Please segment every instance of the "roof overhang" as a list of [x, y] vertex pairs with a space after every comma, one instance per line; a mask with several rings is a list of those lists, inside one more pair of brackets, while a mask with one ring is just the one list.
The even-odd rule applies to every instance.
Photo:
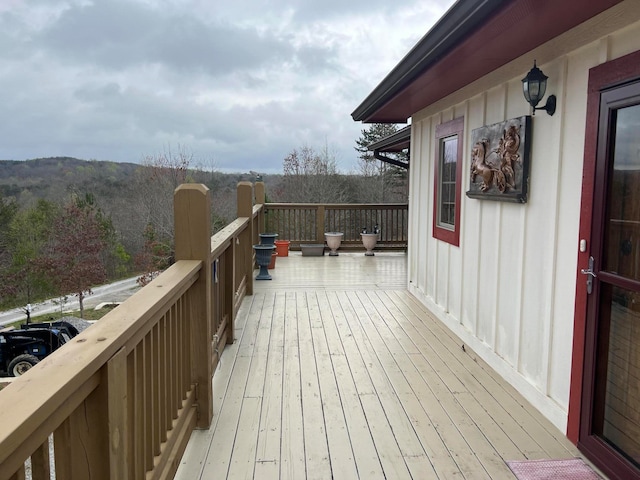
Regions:
[[623, 1], [616, 0], [459, 0], [452, 7], [352, 113], [353, 120], [369, 123], [402, 123], [415, 113], [519, 57], [550, 40]]
[[407, 153], [407, 161], [403, 161], [383, 155], [383, 153], [395, 153], [410, 149], [411, 133], [411, 127], [410, 125], [380, 140], [369, 145], [368, 150], [373, 152], [375, 158], [384, 162], [403, 168], [409, 168], [409, 156]]
[[410, 147], [411, 131], [411, 126], [407, 126], [396, 132], [373, 143], [368, 146], [368, 150], [372, 151], [377, 150], [381, 152], [400, 152]]

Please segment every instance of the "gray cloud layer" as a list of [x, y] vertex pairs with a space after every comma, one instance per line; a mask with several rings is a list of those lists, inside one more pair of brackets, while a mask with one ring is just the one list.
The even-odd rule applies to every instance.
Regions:
[[292, 149], [304, 144], [319, 147], [326, 143], [336, 152], [341, 169], [348, 170], [355, 164], [354, 144], [363, 126], [353, 122], [349, 114], [447, 8], [452, 0], [417, 1], [391, 9], [389, 2], [376, 0], [347, 2], [332, 0], [322, 2], [249, 0], [222, 6], [203, 0], [46, 0], [5, 0], [0, 6], [0, 99], [5, 119], [0, 124], [0, 159], [23, 159], [57, 155], [135, 162], [179, 143], [205, 164], [232, 171], [280, 171], [283, 157]]

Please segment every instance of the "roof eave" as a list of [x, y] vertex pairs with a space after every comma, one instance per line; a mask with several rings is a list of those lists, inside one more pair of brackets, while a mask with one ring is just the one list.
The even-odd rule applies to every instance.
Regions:
[[382, 139], [369, 145], [367, 150], [372, 151], [377, 150], [383, 152], [396, 152], [401, 151], [409, 147], [411, 135], [411, 127], [410, 125]]
[[[432, 28], [367, 97], [352, 113], [352, 118], [356, 121], [368, 122], [375, 112], [387, 103], [389, 99], [409, 85], [418, 75], [445, 54], [462, 39], [470, 33], [500, 5], [511, 0], [458, 0]], [[408, 117], [403, 118], [375, 119], [381, 123], [406, 123]]]
[[[459, 0], [352, 114], [353, 120], [371, 123], [400, 123], [418, 112], [532, 51], [538, 47], [588, 22], [592, 25], [621, 25], [634, 19], [620, 14], [631, 2], [627, 0], [564, 0], [560, 2], [532, 0]], [[579, 48], [587, 37], [583, 34], [559, 46], [556, 52], [565, 48]], [[581, 30], [595, 40], [603, 35], [606, 28], [591, 29], [584, 25]], [[605, 15], [599, 20], [593, 19], [601, 14]], [[617, 11], [612, 9], [621, 4]]]

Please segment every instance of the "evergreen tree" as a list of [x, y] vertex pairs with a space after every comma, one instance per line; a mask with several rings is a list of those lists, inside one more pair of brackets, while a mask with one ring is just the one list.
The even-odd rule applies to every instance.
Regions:
[[[364, 176], [364, 183], [360, 196], [367, 202], [389, 202], [406, 201], [406, 195], [407, 169], [378, 160], [374, 157], [373, 152], [368, 149], [370, 145], [397, 132], [399, 127], [395, 124], [374, 123], [366, 129], [361, 130], [361, 136], [356, 141], [355, 149], [359, 154], [358, 166], [360, 175]], [[405, 162], [407, 154], [400, 152], [398, 153], [387, 153], [386, 156]]]
[[0, 279], [0, 292], [5, 302], [10, 299], [14, 304], [25, 305], [41, 299], [55, 291], [50, 278], [42, 269], [40, 260], [52, 231], [52, 226], [58, 210], [55, 204], [40, 199], [34, 208], [18, 212], [14, 215], [6, 231], [6, 245], [8, 261]]
[[17, 205], [15, 201], [6, 199], [0, 196], [0, 272], [4, 268], [6, 268], [10, 262], [9, 245], [9, 227], [18, 210]]

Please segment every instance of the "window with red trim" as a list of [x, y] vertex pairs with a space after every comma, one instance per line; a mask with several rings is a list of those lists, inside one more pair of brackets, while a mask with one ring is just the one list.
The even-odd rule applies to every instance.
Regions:
[[462, 171], [464, 118], [460, 117], [453, 120], [436, 126], [436, 154], [434, 196], [433, 237], [459, 247], [460, 215], [460, 207]]

